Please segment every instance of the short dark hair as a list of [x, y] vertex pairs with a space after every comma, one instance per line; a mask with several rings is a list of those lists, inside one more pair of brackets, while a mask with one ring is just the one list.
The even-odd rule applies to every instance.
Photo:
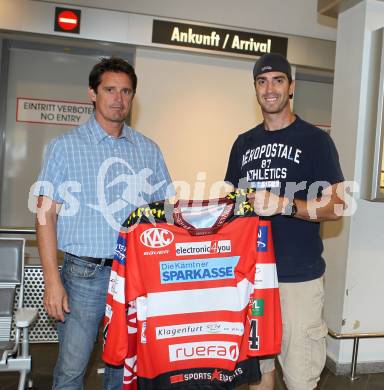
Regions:
[[117, 57], [111, 57], [109, 58], [101, 58], [100, 62], [94, 65], [89, 75], [89, 86], [96, 94], [98, 86], [101, 82], [101, 76], [106, 72], [121, 72], [126, 74], [131, 80], [134, 93], [136, 92], [137, 82], [137, 77], [135, 73], [134, 69], [128, 62], [121, 58]]

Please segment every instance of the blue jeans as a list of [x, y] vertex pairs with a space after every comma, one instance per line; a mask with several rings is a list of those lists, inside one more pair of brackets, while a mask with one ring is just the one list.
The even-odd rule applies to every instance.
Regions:
[[[65, 322], [59, 322], [57, 326], [59, 339], [59, 353], [54, 372], [53, 390], [81, 390], [83, 386], [83, 377], [98, 334], [99, 324], [104, 315], [106, 298], [111, 268], [90, 263], [71, 255], [66, 254], [61, 272], [61, 276], [64, 287], [68, 295], [70, 312], [65, 314]], [[122, 390], [123, 369], [107, 366], [105, 371], [104, 384], [104, 390]]]

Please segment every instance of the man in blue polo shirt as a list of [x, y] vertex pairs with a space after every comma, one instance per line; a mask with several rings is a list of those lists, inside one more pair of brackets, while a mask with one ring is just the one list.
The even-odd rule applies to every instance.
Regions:
[[[43, 165], [34, 193], [38, 198], [38, 212], [36, 221], [37, 239], [45, 283], [44, 306], [49, 315], [58, 320], [59, 354], [54, 373], [53, 389], [58, 390], [79, 390], [83, 388], [83, 378], [97, 335], [99, 323], [104, 314], [106, 297], [112, 261], [120, 225], [134, 209], [144, 204], [165, 198], [170, 178], [161, 153], [155, 143], [125, 124], [136, 90], [137, 78], [133, 68], [125, 60], [112, 57], [101, 61], [94, 66], [89, 75], [89, 96], [95, 107], [95, 112], [88, 122], [53, 140], [48, 146]], [[104, 389], [122, 389], [122, 369], [106, 367]], [[65, 253], [61, 275], [58, 271], [57, 249]]]
[[[295, 83], [292, 79], [290, 63], [282, 56], [277, 54], [265, 54], [254, 65], [253, 76], [257, 99], [260, 105], [264, 121], [254, 128], [240, 135], [232, 147], [225, 180], [237, 187], [253, 187], [257, 190], [252, 201], [257, 214], [271, 216], [272, 230], [275, 246], [282, 312], [283, 326], [282, 352], [278, 357], [282, 368], [285, 382], [289, 390], [313, 390], [316, 386], [326, 360], [325, 339], [328, 330], [322, 316], [324, 298], [323, 279], [325, 263], [322, 257], [323, 246], [319, 232], [319, 221], [337, 219], [340, 215], [337, 211], [343, 209], [343, 201], [338, 197], [344, 180], [335, 146], [330, 136], [318, 128], [304, 121], [292, 112], [289, 99], [293, 96]], [[251, 386], [252, 390], [274, 390], [274, 358], [261, 360], [262, 382]]]

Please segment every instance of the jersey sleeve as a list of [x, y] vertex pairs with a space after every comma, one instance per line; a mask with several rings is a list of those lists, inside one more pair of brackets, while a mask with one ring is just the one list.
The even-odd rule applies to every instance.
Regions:
[[123, 228], [119, 234], [113, 262], [107, 296], [106, 308], [104, 320], [104, 345], [102, 359], [107, 363], [113, 365], [124, 365], [123, 384], [124, 390], [137, 390], [137, 382], [137, 299], [143, 292], [143, 284], [141, 278], [139, 265], [135, 253], [135, 228], [131, 229]]
[[282, 328], [282, 323], [278, 282], [271, 227], [271, 220], [261, 220], [260, 218], [259, 222], [256, 255], [256, 267], [254, 285], [254, 289], [249, 304], [248, 317], [250, 322], [249, 349], [249, 356], [261, 356], [274, 355], [280, 353], [281, 348]]
[[120, 232], [117, 243], [114, 260], [112, 266], [107, 296], [106, 307], [104, 321], [104, 329], [103, 333], [104, 341], [104, 345], [102, 357], [105, 362], [112, 365], [122, 365], [128, 354], [128, 302], [126, 302], [125, 290], [126, 288], [125, 277], [126, 255], [126, 249], [127, 233]]

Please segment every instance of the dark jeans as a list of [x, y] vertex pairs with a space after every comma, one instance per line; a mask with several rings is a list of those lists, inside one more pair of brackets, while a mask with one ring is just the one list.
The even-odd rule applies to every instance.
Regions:
[[[104, 315], [106, 298], [111, 268], [90, 263], [66, 253], [61, 273], [62, 281], [68, 295], [70, 312], [65, 315], [65, 323], [59, 322], [57, 326], [59, 338], [59, 354], [54, 373], [53, 390], [81, 390], [83, 386], [83, 377], [97, 337], [100, 322]], [[122, 390], [123, 369], [107, 366], [105, 370], [104, 385], [104, 390]]]

